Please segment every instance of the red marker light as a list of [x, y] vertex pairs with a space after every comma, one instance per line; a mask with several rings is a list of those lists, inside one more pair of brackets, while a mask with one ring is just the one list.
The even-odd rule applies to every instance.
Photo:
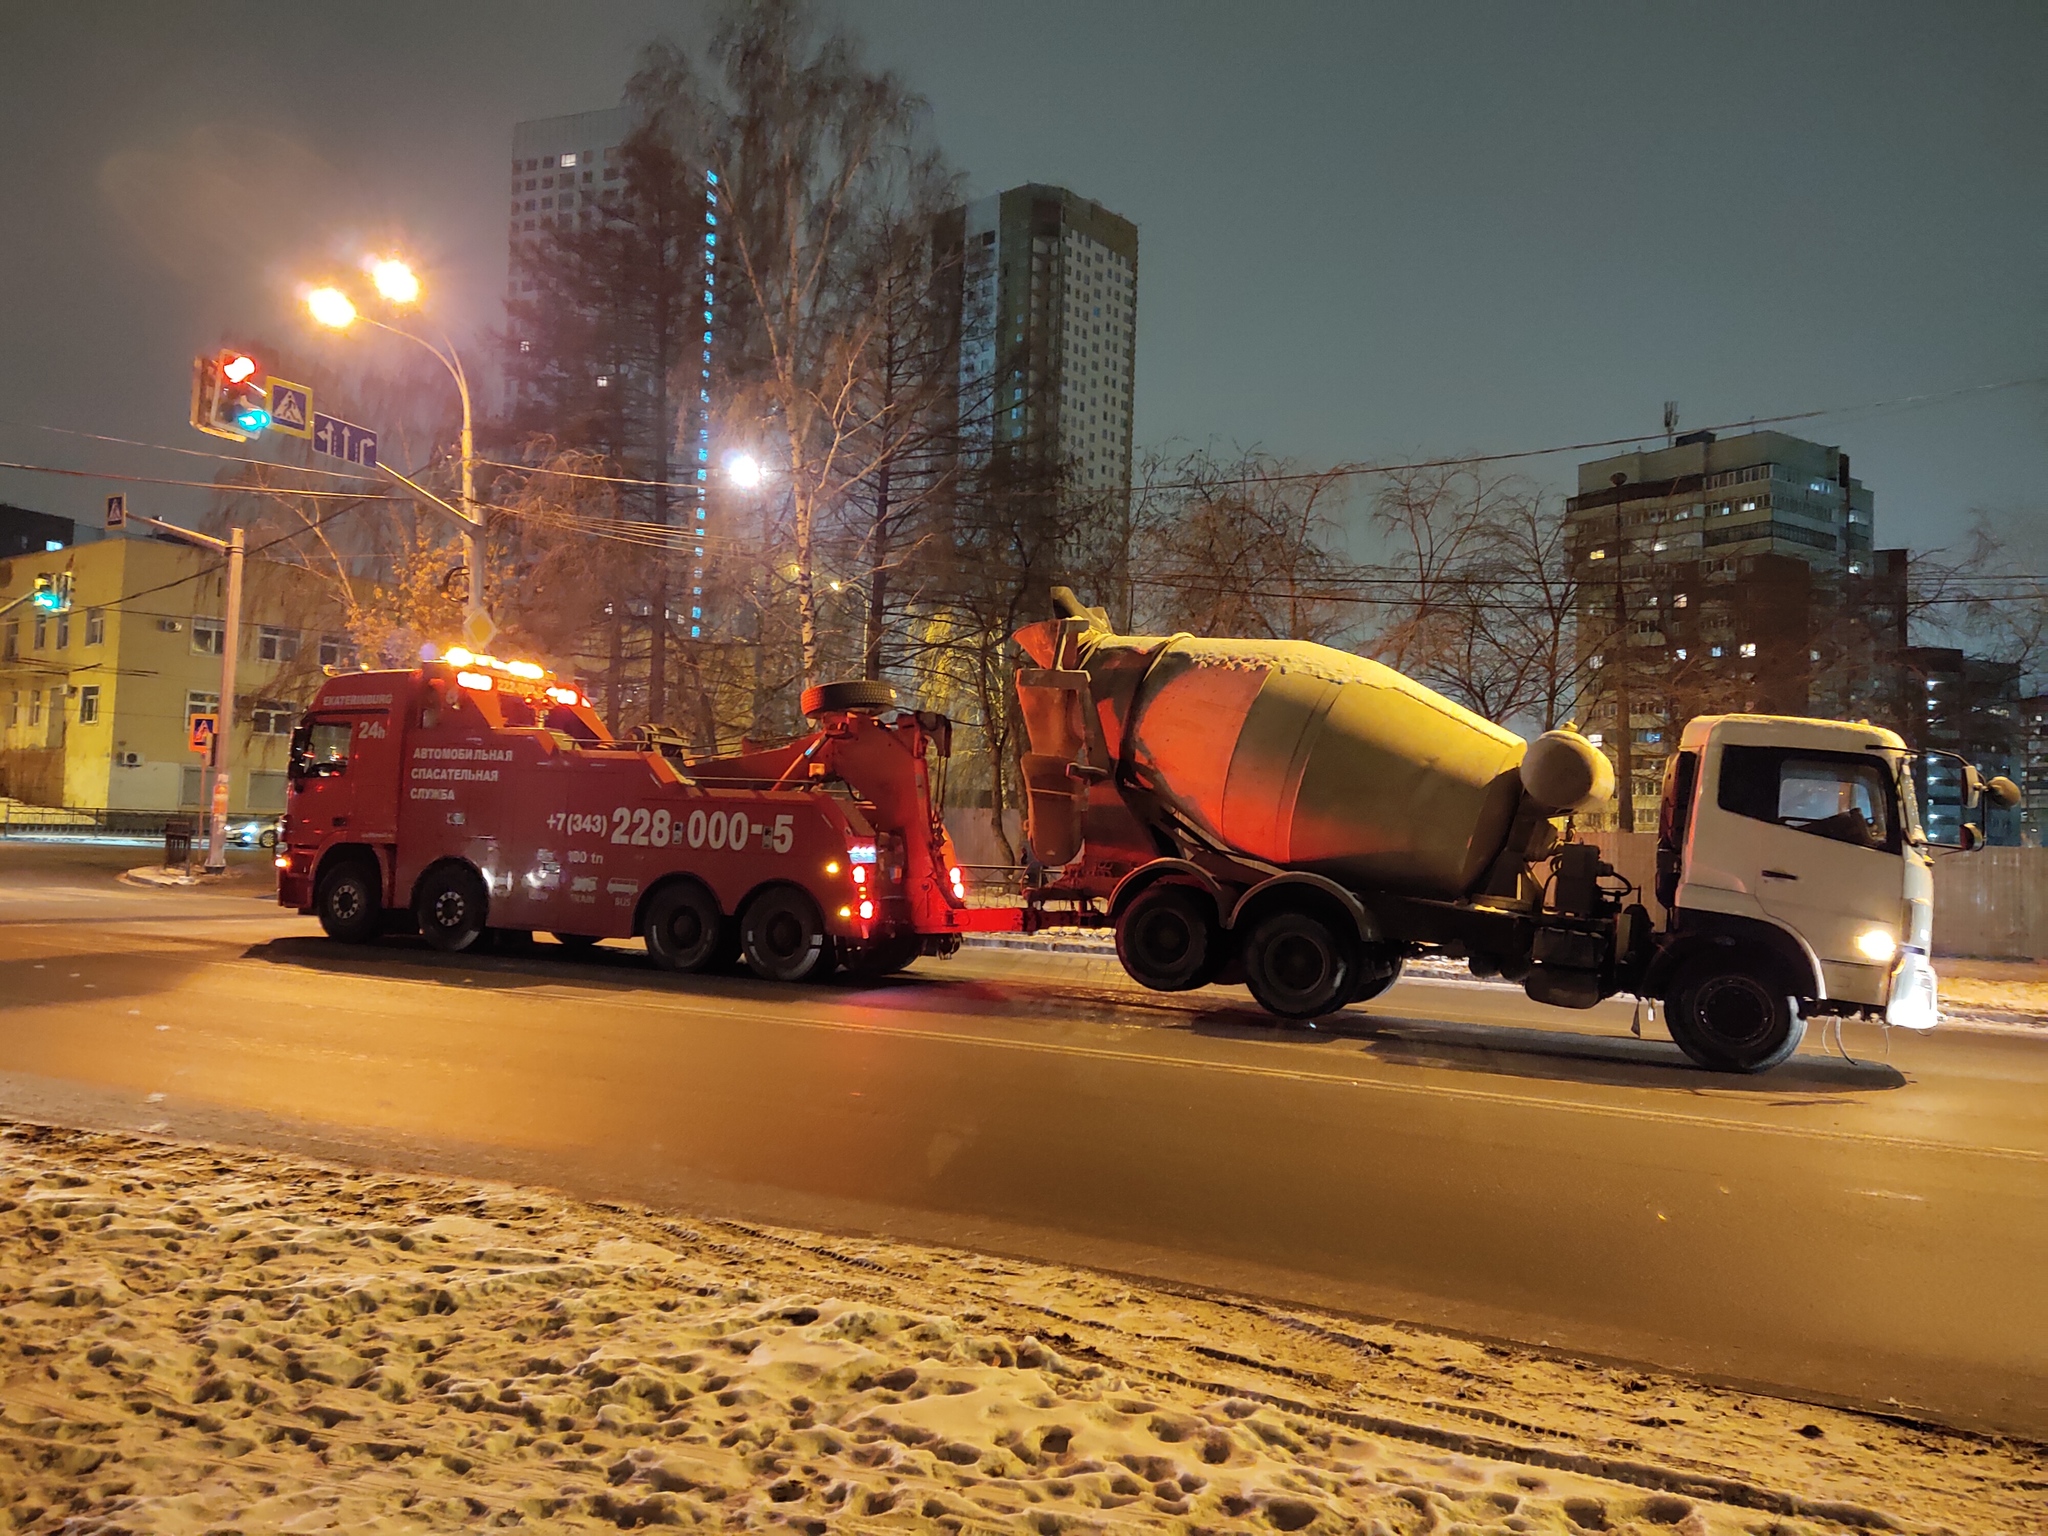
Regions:
[[868, 871], [865, 866], [855, 865], [852, 869], [852, 879], [857, 886], [864, 885], [868, 877]]
[[871, 920], [874, 914], [874, 905], [872, 901], [864, 900], [859, 903], [858, 910], [860, 919], [864, 921]]
[[237, 354], [223, 363], [221, 369], [222, 375], [231, 382], [239, 384], [249, 379], [257, 370], [257, 363], [246, 355]]

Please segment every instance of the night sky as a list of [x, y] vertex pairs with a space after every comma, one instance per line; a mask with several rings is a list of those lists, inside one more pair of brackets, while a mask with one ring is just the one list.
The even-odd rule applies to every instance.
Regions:
[[[1064, 184], [1135, 220], [1140, 230], [1137, 441], [1258, 445], [1312, 462], [1513, 449], [1660, 431], [1661, 402], [1676, 397], [1687, 427], [2048, 375], [2048, 5], [1413, 5], [903, 3], [845, 7], [871, 51], [931, 101], [934, 133], [978, 193], [1032, 179]], [[0, 459], [208, 479], [208, 463], [51, 435], [45, 425], [210, 449], [185, 422], [191, 356], [235, 337], [304, 336], [291, 308], [299, 281], [379, 244], [418, 252], [443, 320], [464, 339], [501, 320], [506, 165], [514, 120], [616, 104], [642, 41], [702, 36], [709, 8], [677, 3], [44, 4], [1, 0]], [[1844, 415], [1793, 429], [1845, 447], [1877, 498], [1879, 542], [1931, 546], [1957, 536], [1973, 509], [2036, 517], [2048, 500], [2048, 390], [2039, 385], [1914, 409]], [[106, 485], [0, 471], [0, 499], [95, 521]], [[204, 496], [135, 486], [136, 504], [189, 517]], [[1528, 466], [1562, 487], [1576, 456]]]

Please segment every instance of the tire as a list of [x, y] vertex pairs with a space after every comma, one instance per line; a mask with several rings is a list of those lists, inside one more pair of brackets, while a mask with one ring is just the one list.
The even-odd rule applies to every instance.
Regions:
[[1802, 1040], [1806, 1021], [1781, 983], [1764, 974], [1703, 958], [1685, 967], [1667, 996], [1666, 1021], [1673, 1040], [1693, 1063], [1710, 1070], [1735, 1073], [1757, 1073], [1779, 1065], [1794, 1054]]
[[917, 937], [877, 940], [861, 949], [841, 956], [841, 968], [854, 979], [876, 979], [902, 971], [920, 957], [923, 951], [922, 939]]
[[578, 953], [586, 953], [594, 949], [601, 941], [598, 936], [583, 934], [559, 932], [553, 932], [552, 937], [565, 949]]
[[682, 973], [695, 973], [710, 969], [722, 959], [726, 925], [716, 901], [704, 887], [693, 880], [677, 880], [657, 891], [646, 908], [642, 931], [649, 956], [662, 968]]
[[1346, 1003], [1367, 1002], [1383, 994], [1399, 980], [1403, 969], [1403, 957], [1372, 947], [1362, 947], [1355, 956], [1356, 977]]
[[1221, 967], [1225, 943], [1214, 919], [1212, 906], [1203, 896], [1183, 885], [1157, 884], [1142, 891], [1126, 908], [1117, 921], [1115, 933], [1117, 956], [1132, 979], [1149, 989], [1168, 992], [1191, 990], [1208, 984]]
[[741, 924], [741, 950], [747, 966], [761, 979], [782, 982], [823, 981], [835, 967], [834, 945], [815, 903], [805, 892], [785, 885], [769, 889], [749, 903]]
[[896, 699], [893, 687], [879, 681], [862, 679], [822, 684], [804, 690], [800, 696], [800, 710], [807, 717], [814, 717], [822, 713], [861, 710], [886, 710], [895, 707]]
[[342, 943], [365, 944], [378, 936], [382, 926], [381, 869], [373, 860], [355, 856], [341, 862], [321, 876], [314, 903], [319, 921], [327, 936]]
[[452, 861], [431, 867], [422, 876], [415, 890], [413, 909], [422, 935], [437, 949], [452, 953], [475, 948], [487, 930], [488, 894], [479, 875], [467, 864]]
[[1253, 930], [1246, 954], [1246, 982], [1254, 997], [1264, 1010], [1284, 1018], [1311, 1019], [1337, 1011], [1351, 995], [1356, 969], [1355, 940], [1339, 938], [1325, 921], [1307, 912], [1282, 911], [1260, 920]]
[[275, 849], [278, 843], [279, 834], [277, 829], [273, 827], [266, 830], [259, 834], [258, 845], [262, 848], [268, 850]]

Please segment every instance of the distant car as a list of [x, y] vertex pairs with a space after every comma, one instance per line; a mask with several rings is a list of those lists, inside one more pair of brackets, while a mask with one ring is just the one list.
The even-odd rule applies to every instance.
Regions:
[[280, 819], [272, 817], [250, 819], [237, 823], [230, 823], [228, 838], [231, 845], [244, 848], [257, 847], [269, 849], [276, 847], [279, 834]]

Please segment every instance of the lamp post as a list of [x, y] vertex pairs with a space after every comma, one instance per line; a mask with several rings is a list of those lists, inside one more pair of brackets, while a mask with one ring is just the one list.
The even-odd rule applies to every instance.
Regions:
[[[439, 347], [415, 332], [362, 313], [342, 289], [330, 286], [315, 289], [307, 295], [307, 309], [316, 323], [341, 332], [358, 320], [418, 345], [439, 361], [455, 383], [461, 406], [459, 509], [453, 509], [463, 526], [464, 559], [468, 574], [465, 633], [471, 644], [487, 644], [492, 626], [486, 608], [481, 536], [486, 526], [474, 496], [474, 451], [472, 402], [465, 370], [451, 340], [443, 332]], [[404, 262], [389, 258], [370, 265], [373, 286], [389, 304], [401, 308], [417, 303], [421, 292], [420, 280]]]

